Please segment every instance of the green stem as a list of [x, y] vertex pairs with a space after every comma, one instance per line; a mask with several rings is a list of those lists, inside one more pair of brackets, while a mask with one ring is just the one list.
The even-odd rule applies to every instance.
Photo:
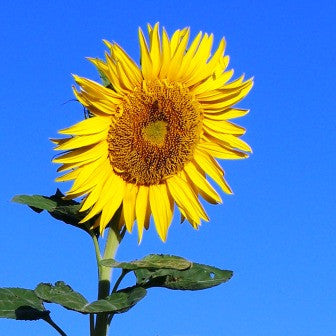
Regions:
[[[99, 281], [98, 288], [98, 300], [107, 297], [110, 293], [110, 284], [112, 273], [112, 268], [103, 266], [98, 263], [102, 259], [97, 256], [98, 268]], [[121, 237], [119, 232], [115, 225], [111, 225], [109, 229], [103, 257], [103, 259], [107, 259], [114, 258], [118, 247], [121, 240]], [[95, 330], [95, 336], [106, 336], [108, 331], [109, 321], [109, 314], [101, 313], [97, 314]], [[98, 255], [97, 250], [96, 251], [96, 255]]]
[[45, 321], [50, 325], [56, 330], [57, 330], [58, 333], [63, 336], [67, 336], [65, 332], [50, 318], [50, 316], [47, 317], [42, 319]]
[[97, 236], [93, 233], [92, 232], [92, 236], [91, 236], [93, 240], [95, 251], [97, 264], [98, 270], [100, 266], [100, 263], [99, 263], [101, 259], [100, 249], [99, 246]]
[[122, 269], [121, 275], [119, 277], [114, 286], [112, 290], [112, 293], [115, 293], [117, 290], [121, 282], [127, 273], [129, 273], [129, 270]]
[[90, 324], [90, 336], [95, 336], [94, 323], [94, 314], [89, 314]]

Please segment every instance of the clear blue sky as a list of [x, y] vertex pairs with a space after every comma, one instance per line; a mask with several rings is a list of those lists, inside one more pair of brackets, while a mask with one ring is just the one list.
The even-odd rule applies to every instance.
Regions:
[[[0, 203], [2, 214], [0, 256], [1, 270], [0, 287], [17, 286], [33, 289], [39, 282], [63, 280], [92, 300], [96, 297], [96, 279], [94, 254], [89, 237], [80, 231], [62, 224], [44, 214], [36, 215], [27, 208], [10, 202], [14, 194], [52, 194], [57, 186], [66, 191], [68, 185], [55, 185], [56, 166], [51, 163], [54, 152], [48, 138], [56, 136], [58, 130], [82, 119], [82, 108], [75, 102], [64, 103], [72, 99], [72, 73], [98, 80], [98, 76], [85, 56], [102, 57], [105, 49], [101, 39], [115, 40], [120, 44], [138, 61], [137, 27], [159, 21], [170, 32], [189, 25], [194, 37], [199, 30], [215, 34], [216, 43], [225, 35], [232, 66], [237, 76], [244, 72], [256, 78], [252, 93], [238, 106], [251, 109], [251, 113], [238, 122], [248, 129], [244, 139], [253, 147], [254, 153], [247, 161], [221, 162], [235, 195], [224, 196], [224, 204], [220, 206], [205, 205], [212, 222], [203, 224], [198, 233], [187, 224], [180, 225], [176, 219], [170, 229], [167, 244], [162, 244], [153, 228], [145, 233], [142, 244], [138, 247], [136, 234], [126, 236], [118, 253], [118, 260], [132, 260], [150, 253], [169, 253], [236, 271], [234, 278], [226, 284], [209, 290], [197, 292], [175, 292], [162, 289], [150, 290], [148, 296], [128, 313], [115, 317], [110, 335], [169, 336], [245, 335], [254, 336], [334, 336], [336, 332], [335, 311], [336, 307], [335, 150], [335, 70], [336, 48], [335, 20], [336, 6], [334, 1], [62, 1], [14, 1], [0, 4], [0, 46], [1, 169], [2, 187]], [[0, 320], [0, 335], [57, 335], [43, 322]], [[88, 318], [48, 304], [54, 318], [70, 335], [88, 335]]]

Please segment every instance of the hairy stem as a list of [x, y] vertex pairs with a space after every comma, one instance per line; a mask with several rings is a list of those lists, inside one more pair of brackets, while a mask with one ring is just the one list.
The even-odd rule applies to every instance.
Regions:
[[[110, 285], [112, 273], [112, 268], [103, 266], [99, 264], [99, 261], [102, 259], [101, 256], [98, 262], [98, 274], [99, 279], [98, 288], [98, 300], [107, 297], [110, 293]], [[122, 238], [118, 230], [115, 225], [111, 225], [108, 232], [108, 235], [103, 256], [103, 260], [104, 259], [114, 258], [118, 247]], [[95, 329], [95, 336], [106, 336], [108, 331], [109, 321], [109, 314], [101, 313], [97, 315]]]

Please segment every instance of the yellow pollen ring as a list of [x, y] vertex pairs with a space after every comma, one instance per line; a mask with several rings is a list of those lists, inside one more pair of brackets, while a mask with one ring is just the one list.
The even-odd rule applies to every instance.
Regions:
[[161, 146], [159, 147], [163, 146], [167, 131], [167, 122], [160, 120], [159, 121], [151, 122], [142, 129], [142, 135], [144, 139], [148, 141], [154, 145]]

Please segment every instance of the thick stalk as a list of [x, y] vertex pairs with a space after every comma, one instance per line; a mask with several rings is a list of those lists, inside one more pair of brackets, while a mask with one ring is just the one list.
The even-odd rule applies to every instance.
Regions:
[[[99, 278], [98, 289], [98, 300], [103, 299], [110, 294], [110, 287], [112, 272], [112, 268], [103, 266], [98, 263], [98, 274]], [[118, 229], [113, 225], [109, 229], [104, 253], [103, 258], [104, 259], [114, 258], [121, 239]], [[95, 330], [95, 336], [106, 336], [108, 331], [109, 321], [109, 314], [102, 314], [97, 314]]]

